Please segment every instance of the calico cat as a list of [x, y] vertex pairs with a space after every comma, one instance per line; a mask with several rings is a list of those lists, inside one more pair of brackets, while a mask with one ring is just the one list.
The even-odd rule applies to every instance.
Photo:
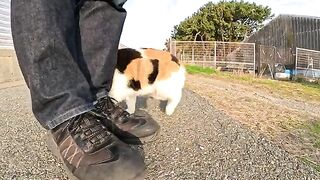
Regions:
[[167, 115], [171, 115], [180, 101], [182, 94], [182, 88], [184, 87], [185, 79], [185, 67], [179, 62], [177, 58], [168, 52], [149, 48], [138, 49], [126, 48], [118, 50], [118, 56], [116, 68], [113, 79], [113, 83], [109, 95], [118, 101], [125, 101], [127, 105], [127, 111], [134, 114], [137, 95], [138, 96], [150, 96], [156, 99], [168, 101], [165, 111]]

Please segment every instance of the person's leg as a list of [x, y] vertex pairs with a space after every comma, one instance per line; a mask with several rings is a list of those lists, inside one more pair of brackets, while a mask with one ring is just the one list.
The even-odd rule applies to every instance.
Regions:
[[112, 132], [124, 142], [132, 144], [139, 144], [149, 142], [155, 139], [157, 133], [160, 127], [150, 116], [129, 116], [127, 112], [115, 104], [115, 102], [108, 97], [108, 93], [111, 89], [113, 77], [116, 66], [119, 41], [126, 15], [126, 11], [122, 7], [122, 6], [126, 0], [98, 0], [96, 1], [84, 0], [79, 8], [79, 33], [81, 41], [82, 56], [84, 67], [86, 67], [87, 77], [93, 86], [93, 91], [96, 95], [98, 102], [96, 105], [97, 111], [105, 116], [104, 121]]
[[98, 1], [89, 1], [83, 0], [82, 4], [79, 8], [79, 34], [81, 41], [81, 47], [84, 64], [88, 71], [86, 75], [93, 86], [93, 91], [96, 95], [98, 100], [99, 98], [107, 96], [108, 92], [111, 88], [112, 81], [117, 59], [117, 52], [120, 38], [123, 26], [126, 16], [126, 12], [122, 7], [126, 0], [122, 0], [106, 1], [102, 0]]
[[70, 179], [93, 180], [120, 180], [137, 179], [142, 180], [145, 169], [145, 165], [139, 152], [133, 150], [107, 130], [107, 127], [102, 123], [103, 119], [98, 115], [92, 111], [94, 98], [90, 89], [90, 84], [86, 79], [82, 72], [83, 68], [79, 68], [79, 60], [77, 55], [76, 36], [76, 25], [78, 23], [75, 17], [76, 0], [34, 0], [30, 1], [12, 0], [12, 28], [14, 43], [18, 59], [27, 84], [30, 89], [33, 109], [35, 115], [41, 124], [48, 129], [48, 148], [64, 163]]
[[12, 0], [12, 31], [14, 44], [19, 63], [26, 82], [30, 90], [32, 102], [32, 108], [36, 118], [46, 129], [52, 129], [63, 122], [72, 117], [93, 109], [93, 103], [94, 99], [88, 82], [79, 67], [77, 62], [76, 33], [74, 11], [76, 4], [75, 0], [38, 0], [28, 1]]

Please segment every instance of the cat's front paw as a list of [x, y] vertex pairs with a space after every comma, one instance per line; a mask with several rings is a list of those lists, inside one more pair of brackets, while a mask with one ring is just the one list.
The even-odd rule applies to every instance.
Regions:
[[133, 114], [135, 111], [135, 109], [128, 109], [130, 108], [126, 109], [127, 112], [131, 114]]
[[169, 106], [167, 106], [165, 112], [166, 114], [170, 116], [171, 115], [172, 115], [175, 109], [176, 108], [173, 108]]

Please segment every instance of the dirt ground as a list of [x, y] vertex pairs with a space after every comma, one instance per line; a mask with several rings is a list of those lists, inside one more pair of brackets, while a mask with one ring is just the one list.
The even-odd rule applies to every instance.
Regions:
[[[286, 95], [277, 91], [277, 86], [272, 89], [236, 80], [230, 80], [213, 75], [209, 76], [199, 75], [188, 75], [187, 79], [186, 86], [208, 100], [210, 104], [222, 111], [241, 123], [247, 126], [256, 133], [262, 134], [281, 147], [290, 153], [304, 161], [312, 165], [320, 172], [320, 102], [317, 97], [311, 97], [293, 89], [290, 95]], [[296, 92], [296, 96], [291, 94]]]
[[[320, 175], [315, 169], [292, 156], [281, 148], [268, 140], [264, 135], [257, 134], [208, 103], [208, 101], [188, 89], [184, 89], [181, 101], [175, 112], [172, 116], [168, 116], [163, 112], [164, 104], [154, 99], [145, 100], [138, 98], [138, 107], [145, 110], [159, 123], [161, 130], [157, 140], [144, 146], [145, 162], [147, 167], [146, 180], [223, 180], [246, 180], [250, 179], [259, 180], [273, 179], [288, 180], [320, 180]], [[46, 146], [46, 131], [36, 120], [31, 110], [30, 95], [27, 86], [15, 83], [0, 89], [0, 120], [0, 132], [4, 135], [0, 136], [0, 179], [15, 180], [67, 180], [63, 165], [52, 154]]]

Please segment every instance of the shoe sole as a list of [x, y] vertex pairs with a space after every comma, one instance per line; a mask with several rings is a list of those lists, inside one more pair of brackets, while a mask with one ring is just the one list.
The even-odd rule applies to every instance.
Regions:
[[[80, 180], [79, 178], [75, 177], [71, 171], [69, 169], [65, 163], [62, 157], [59, 152], [58, 146], [54, 140], [52, 139], [54, 139], [51, 133], [47, 133], [46, 138], [48, 149], [52, 152], [55, 157], [59, 159], [62, 163], [69, 179], [72, 180]], [[145, 172], [141, 172], [143, 173], [137, 175], [137, 176], [130, 180], [144, 180], [145, 174]], [[143, 154], [143, 158], [144, 160], [144, 156], [143, 147], [141, 151], [141, 147], [138, 146], [133, 148], [136, 149], [141, 153], [139, 154]]]

